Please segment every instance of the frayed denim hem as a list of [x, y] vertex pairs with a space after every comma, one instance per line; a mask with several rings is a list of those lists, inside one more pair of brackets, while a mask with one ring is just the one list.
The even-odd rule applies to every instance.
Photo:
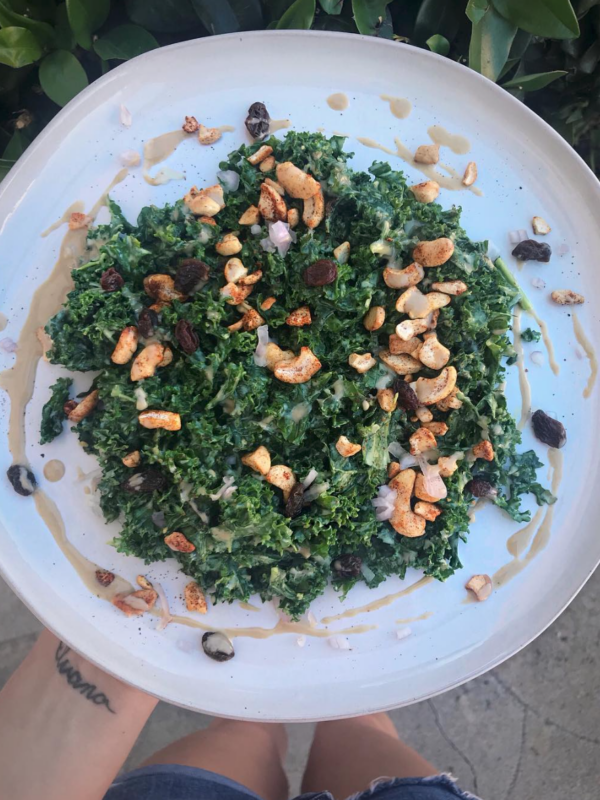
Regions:
[[399, 778], [381, 777], [372, 781], [368, 789], [351, 795], [347, 800], [367, 800], [367, 798], [374, 798], [389, 790], [397, 788], [404, 788], [424, 786], [436, 787], [448, 790], [453, 796], [462, 800], [481, 800], [479, 797], [458, 787], [452, 775], [447, 773], [442, 773], [434, 776], [415, 778]]

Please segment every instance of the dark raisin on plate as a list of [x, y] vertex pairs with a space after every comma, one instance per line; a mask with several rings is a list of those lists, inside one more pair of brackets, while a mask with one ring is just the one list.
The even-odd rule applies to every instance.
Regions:
[[33, 494], [37, 487], [37, 483], [34, 475], [28, 467], [17, 464], [13, 464], [7, 471], [7, 476], [15, 492], [22, 496], [26, 497]]
[[103, 290], [109, 292], [113, 292], [121, 288], [124, 284], [124, 278], [112, 267], [111, 267], [103, 273], [100, 279], [100, 285]]
[[138, 317], [137, 324], [138, 330], [143, 338], [149, 338], [153, 336], [156, 328], [158, 325], [158, 316], [156, 312], [149, 308], [143, 308]]
[[537, 242], [536, 240], [527, 239], [518, 243], [512, 252], [513, 256], [522, 261], [537, 261], [546, 263], [550, 261], [551, 253], [551, 247], [546, 243]]
[[77, 400], [71, 399], [64, 403], [63, 408], [64, 413], [68, 417], [71, 413], [77, 406], [78, 404]]
[[292, 488], [285, 504], [285, 515], [289, 518], [296, 518], [301, 512], [303, 507], [304, 493], [304, 487], [301, 482], [297, 482]]
[[178, 343], [185, 353], [191, 355], [199, 348], [199, 337], [191, 324], [185, 320], [179, 320], [175, 328], [175, 333]]
[[245, 121], [245, 125], [251, 136], [255, 139], [259, 140], [265, 138], [269, 132], [270, 126], [270, 116], [264, 103], [260, 102], [255, 102], [248, 108], [248, 115]]
[[421, 404], [416, 394], [406, 381], [400, 378], [394, 381], [392, 385], [392, 389], [398, 398], [397, 402], [399, 407], [408, 412], [411, 411], [415, 411]]
[[206, 631], [202, 637], [202, 647], [207, 656], [219, 662], [227, 661], [233, 658], [235, 654], [234, 648], [230, 639], [223, 632], [218, 632]]
[[156, 491], [163, 491], [167, 485], [167, 479], [163, 473], [156, 469], [150, 468], [149, 469], [135, 473], [121, 483], [121, 488], [126, 491], [133, 493], [148, 493]]
[[553, 448], [561, 448], [566, 444], [567, 438], [566, 431], [562, 423], [554, 419], [541, 410], [537, 410], [532, 416], [532, 424], [534, 433], [537, 439]]
[[341, 578], [356, 578], [361, 575], [362, 559], [358, 556], [354, 554], [344, 554], [333, 561], [333, 569]]
[[307, 267], [304, 271], [303, 276], [305, 284], [309, 287], [319, 287], [333, 283], [337, 279], [338, 271], [337, 265], [334, 261], [327, 259], [320, 259]]
[[188, 295], [194, 294], [208, 279], [210, 275], [210, 267], [200, 259], [194, 258], [183, 259], [178, 268], [174, 280], [174, 288], [181, 293]]
[[478, 477], [474, 477], [464, 486], [464, 491], [471, 493], [474, 497], [483, 498], [490, 498], [498, 496], [498, 490], [489, 481], [484, 478]]

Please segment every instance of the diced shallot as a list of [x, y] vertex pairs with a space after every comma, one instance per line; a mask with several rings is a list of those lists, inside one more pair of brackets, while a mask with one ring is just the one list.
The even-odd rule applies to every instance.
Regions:
[[238, 488], [233, 486], [235, 479], [233, 476], [223, 476], [223, 483], [216, 493], [212, 494], [209, 494], [209, 498], [213, 501], [217, 501], [222, 498], [227, 499], [225, 495], [228, 489], [233, 489]]
[[514, 230], [509, 232], [508, 236], [510, 244], [516, 245], [516, 244], [529, 238], [527, 231], [524, 229], [520, 229], [518, 230]]
[[233, 170], [221, 170], [217, 172], [217, 177], [228, 192], [234, 192], [238, 189], [240, 181], [240, 175]]
[[156, 629], [160, 631], [164, 630], [173, 619], [169, 607], [165, 592], [159, 583], [153, 583], [153, 587], [157, 593], [160, 603], [159, 614], [160, 618]]
[[535, 288], [540, 289], [544, 289], [546, 286], [546, 282], [540, 277], [535, 277], [531, 279], [531, 285]]
[[9, 337], [6, 337], [0, 340], [0, 350], [8, 354], [16, 352], [18, 348], [17, 344], [14, 340]]
[[267, 362], [266, 359], [266, 348], [270, 341], [269, 336], [268, 325], [262, 325], [257, 328], [258, 343], [254, 355], [254, 362], [257, 366], [266, 367]]
[[123, 126], [128, 127], [132, 126], [132, 117], [131, 113], [124, 104], [120, 104], [120, 121]]
[[409, 627], [404, 627], [396, 630], [396, 635], [397, 639], [401, 640], [406, 638], [411, 635], [412, 631]]
[[438, 465], [430, 465], [421, 454], [416, 457], [419, 466], [423, 474], [424, 480], [424, 488], [426, 492], [437, 500], [444, 499], [447, 495], [447, 489], [442, 479], [439, 474], [440, 469]]
[[401, 470], [407, 469], [414, 466], [418, 464], [417, 460], [415, 456], [407, 452], [400, 460], [400, 466]]
[[407, 451], [401, 446], [399, 442], [391, 442], [388, 446], [388, 450], [391, 454], [393, 456], [397, 458], [401, 458], [402, 456], [406, 455]]
[[305, 505], [311, 502], [319, 497], [320, 495], [325, 493], [329, 488], [330, 484], [327, 482], [320, 484], [314, 484], [309, 490], [304, 493], [303, 497], [303, 501]]
[[487, 254], [490, 260], [494, 262], [499, 258], [501, 254], [499, 249], [496, 244], [492, 241], [488, 239], [488, 245]]
[[318, 472], [313, 468], [312, 468], [302, 482], [302, 484], [305, 490], [309, 488], [318, 476]]
[[269, 239], [277, 249], [280, 256], [285, 257], [292, 243], [296, 241], [296, 235], [294, 231], [290, 229], [289, 224], [282, 221], [278, 221], [274, 223], [268, 223], [269, 235]]
[[300, 647], [304, 647], [306, 643], [306, 636], [302, 634], [297, 637], [296, 642], [297, 646]]
[[392, 489], [387, 485], [384, 484], [378, 487], [378, 496], [371, 501], [373, 506], [376, 511], [376, 519], [379, 521], [384, 521], [390, 519], [394, 511], [394, 507], [397, 495], [396, 490]]
[[350, 650], [351, 648], [350, 643], [348, 638], [343, 636], [332, 636], [328, 638], [329, 645], [334, 649], [339, 650]]
[[545, 357], [543, 352], [535, 350], [531, 354], [531, 360], [534, 364], [538, 366], [542, 366], [545, 362]]

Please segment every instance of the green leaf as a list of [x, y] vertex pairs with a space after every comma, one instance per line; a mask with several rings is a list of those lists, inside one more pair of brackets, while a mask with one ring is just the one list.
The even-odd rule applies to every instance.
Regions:
[[56, 17], [54, 31], [53, 49], [72, 50], [75, 46], [75, 39], [69, 23], [68, 18], [66, 3], [61, 3], [56, 10]]
[[33, 63], [41, 57], [43, 53], [42, 47], [35, 36], [30, 30], [20, 27], [5, 27], [0, 30], [0, 63], [11, 67], [18, 68]]
[[49, 98], [59, 105], [64, 106], [76, 95], [88, 85], [88, 79], [85, 71], [75, 56], [65, 50], [56, 50], [44, 58], [40, 65], [39, 72], [39, 79], [43, 90]]
[[600, 60], [600, 39], [596, 39], [585, 52], [581, 57], [579, 61], [579, 69], [585, 74], [592, 74], [596, 68]]
[[426, 41], [427, 45], [432, 52], [445, 56], [448, 55], [450, 48], [450, 43], [445, 37], [439, 34], [435, 34]]
[[457, 34], [462, 23], [465, 6], [464, 0], [423, 0], [415, 21], [412, 38], [418, 45], [424, 45], [426, 40], [437, 33], [443, 35], [451, 42]]
[[310, 29], [313, 22], [316, 9], [316, 4], [315, 0], [295, 0], [279, 20], [277, 24], [277, 29]]
[[220, 0], [216, 2], [212, 0], [192, 0], [192, 4], [200, 20], [210, 34], [218, 34], [234, 32], [241, 30], [255, 30], [263, 28], [264, 24], [261, 5], [259, 0]]
[[5, 149], [2, 157], [9, 160], [16, 161], [23, 153], [30, 143], [30, 139], [17, 129], [13, 134]]
[[490, 0], [469, 0], [466, 10], [466, 14], [470, 21], [475, 24], [481, 21], [487, 10], [490, 4]]
[[24, 15], [16, 13], [12, 10], [6, 0], [0, 0], [0, 27], [4, 28], [11, 27], [17, 27], [24, 28], [32, 32], [41, 45], [49, 45], [55, 35], [52, 26], [44, 22], [36, 20]]
[[515, 89], [523, 91], [535, 91], [543, 88], [567, 73], [565, 70], [556, 70], [549, 72], [518, 76], [502, 84], [503, 88], [508, 89]]
[[123, 60], [128, 60], [159, 46], [154, 36], [142, 27], [130, 23], [115, 27], [94, 43], [93, 48], [97, 55], [104, 60], [114, 59]]
[[352, 7], [354, 19], [360, 33], [366, 35], [377, 35], [380, 27], [385, 22], [387, 6], [391, 0], [352, 0]]
[[186, 31], [200, 29], [197, 16], [190, 0], [126, 0], [126, 10], [131, 21], [147, 29], [160, 33]]
[[16, 161], [13, 160], [1, 158], [0, 161], [0, 180], [4, 179]]
[[326, 14], [335, 15], [339, 15], [342, 11], [344, 0], [319, 0], [320, 5]]
[[110, 10], [110, 0], [66, 0], [68, 19], [72, 30], [75, 36], [77, 43], [86, 50], [91, 50], [92, 46], [92, 35], [96, 30], [100, 28], [107, 18]]
[[55, 0], [10, 0], [4, 4], [8, 4], [13, 10], [30, 18], [48, 21], [54, 21], [56, 9]]
[[580, 30], [576, 15], [569, 0], [493, 0], [496, 10], [506, 19], [514, 25], [533, 34], [547, 38], [566, 39], [579, 36]]
[[496, 81], [506, 63], [517, 28], [501, 17], [491, 6], [481, 20], [472, 26], [472, 32], [469, 50], [469, 66], [491, 80]]

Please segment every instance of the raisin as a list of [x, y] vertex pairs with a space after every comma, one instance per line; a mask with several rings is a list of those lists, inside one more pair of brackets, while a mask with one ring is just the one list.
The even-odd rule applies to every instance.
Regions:
[[263, 102], [255, 102], [248, 108], [248, 115], [245, 121], [245, 125], [251, 136], [255, 139], [264, 139], [269, 132], [270, 124], [270, 116], [266, 107]]
[[306, 268], [303, 274], [303, 278], [306, 285], [310, 287], [319, 287], [333, 283], [337, 279], [338, 269], [336, 263], [328, 259], [320, 259]]
[[299, 516], [303, 509], [304, 487], [301, 482], [297, 482], [292, 488], [285, 504], [285, 516], [292, 518]]
[[193, 258], [189, 258], [182, 261], [177, 270], [174, 280], [174, 286], [176, 290], [186, 295], [190, 295], [196, 292], [209, 277], [210, 273], [210, 267], [204, 262], [199, 259]]
[[13, 488], [19, 495], [27, 497], [34, 493], [37, 487], [37, 483], [34, 474], [26, 467], [14, 463], [7, 471], [7, 476]]
[[527, 239], [518, 243], [512, 252], [513, 256], [522, 261], [537, 261], [546, 263], [550, 261], [551, 253], [551, 247], [546, 243], [537, 242], [536, 240]]
[[207, 656], [217, 661], [222, 662], [227, 661], [233, 658], [235, 654], [234, 648], [232, 642], [224, 633], [208, 631], [202, 635], [202, 647]]
[[535, 436], [542, 442], [554, 448], [561, 448], [566, 444], [567, 438], [566, 431], [562, 423], [554, 419], [541, 410], [537, 410], [532, 417], [532, 423]]
[[474, 477], [464, 486], [464, 491], [471, 493], [474, 497], [483, 498], [490, 498], [498, 496], [498, 490], [488, 481], [481, 477]]
[[64, 413], [68, 417], [73, 410], [77, 407], [78, 403], [76, 400], [72, 399], [64, 403], [63, 408]]
[[402, 379], [396, 379], [392, 385], [392, 389], [398, 398], [397, 405], [406, 411], [415, 411], [421, 404], [416, 394], [406, 381]]
[[198, 349], [199, 343], [199, 339], [197, 333], [189, 322], [185, 320], [179, 320], [175, 328], [175, 334], [179, 344], [184, 352], [191, 355]]
[[352, 554], [347, 554], [339, 557], [333, 563], [333, 569], [341, 578], [357, 578], [361, 575], [362, 560], [359, 556]]
[[115, 577], [114, 573], [107, 570], [101, 569], [96, 569], [95, 574], [96, 579], [100, 585], [104, 587], [108, 587], [114, 581]]
[[100, 281], [100, 285], [103, 290], [109, 292], [113, 292], [121, 288], [124, 284], [124, 280], [120, 274], [115, 269], [111, 267], [102, 274]]
[[167, 485], [167, 479], [163, 473], [155, 469], [151, 468], [144, 471], [138, 472], [130, 476], [121, 483], [121, 488], [126, 491], [134, 493], [148, 493], [156, 491], [163, 491]]
[[158, 316], [156, 312], [149, 308], [143, 308], [139, 315], [137, 323], [138, 331], [143, 338], [151, 338], [154, 334], [155, 330], [158, 325]]

